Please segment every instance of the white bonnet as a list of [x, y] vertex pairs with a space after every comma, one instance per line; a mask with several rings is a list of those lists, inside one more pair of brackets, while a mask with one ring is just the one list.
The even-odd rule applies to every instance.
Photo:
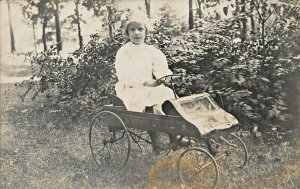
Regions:
[[135, 23], [134, 22], [143, 24], [146, 28], [148, 32], [151, 31], [153, 31], [153, 27], [151, 21], [147, 16], [146, 13], [143, 12], [139, 10], [135, 11], [133, 11], [128, 17], [125, 23], [124, 28], [124, 33], [126, 34], [128, 29], [128, 25], [131, 23]]

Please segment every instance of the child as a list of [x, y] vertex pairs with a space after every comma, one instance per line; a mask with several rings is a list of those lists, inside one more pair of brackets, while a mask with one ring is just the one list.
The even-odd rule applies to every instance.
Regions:
[[[117, 53], [115, 63], [116, 73], [118, 80], [115, 87], [116, 95], [123, 101], [128, 111], [144, 112], [146, 107], [154, 106], [153, 109], [154, 113], [159, 114], [163, 114], [161, 107], [162, 103], [167, 100], [176, 98], [172, 90], [157, 81], [161, 77], [172, 74], [172, 71], [168, 69], [168, 66], [166, 58], [160, 50], [152, 46], [145, 44], [145, 39], [149, 29], [147, 25], [147, 17], [139, 15], [131, 15], [126, 24], [125, 29], [125, 34], [129, 39], [130, 41], [120, 48]], [[153, 144], [153, 149], [156, 154], [159, 154], [162, 149], [167, 148], [167, 144], [163, 143], [161, 139], [162, 135], [158, 132], [152, 131], [148, 131]]]
[[[167, 75], [172, 74], [172, 71], [168, 69], [168, 66], [166, 58], [160, 50], [152, 46], [145, 44], [144, 42], [149, 29], [147, 19], [149, 18], [138, 15], [131, 15], [126, 24], [125, 29], [125, 34], [129, 39], [130, 41], [120, 48], [117, 53], [115, 63], [116, 73], [118, 81], [115, 87], [116, 94], [123, 102], [128, 110], [132, 111], [143, 112], [146, 107], [150, 107], [154, 105], [161, 105], [164, 101], [175, 98], [173, 91], [169, 88], [163, 85], [159, 85], [157, 79]], [[159, 109], [155, 112], [163, 113]]]

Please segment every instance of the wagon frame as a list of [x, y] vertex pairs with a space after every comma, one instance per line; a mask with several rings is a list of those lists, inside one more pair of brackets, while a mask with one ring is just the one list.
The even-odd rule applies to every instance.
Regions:
[[[222, 160], [222, 166], [225, 166], [230, 172], [232, 168], [242, 167], [246, 165], [248, 157], [248, 152], [245, 144], [239, 136], [235, 133], [230, 133], [225, 137], [221, 136], [224, 131], [213, 131], [204, 135], [200, 133], [197, 127], [179, 115], [161, 115], [144, 112], [138, 112], [128, 111], [117, 97], [112, 96], [113, 105], [105, 105], [103, 110], [97, 113], [92, 120], [89, 132], [89, 143], [92, 155], [95, 160], [100, 167], [109, 167], [117, 170], [123, 168], [128, 162], [131, 151], [131, 146], [133, 142], [142, 150], [141, 143], [153, 144], [147, 137], [148, 133], [144, 131], [155, 131], [178, 136], [177, 142], [172, 144], [167, 150], [182, 148], [186, 148], [180, 155], [177, 164], [177, 169], [178, 175], [182, 183], [194, 187], [198, 185], [214, 189], [217, 185], [219, 177], [219, 168], [221, 167], [218, 162]], [[231, 159], [235, 159], [234, 154], [238, 151], [239, 162], [230, 163]], [[189, 141], [187, 146], [182, 146], [181, 140], [185, 138]], [[118, 160], [121, 155], [123, 161]], [[225, 130], [230, 132], [232, 128]]]

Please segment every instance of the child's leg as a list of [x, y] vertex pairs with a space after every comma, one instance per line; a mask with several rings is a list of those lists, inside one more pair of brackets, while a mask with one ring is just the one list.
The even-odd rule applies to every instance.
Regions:
[[157, 104], [153, 106], [153, 113], [156, 114], [161, 115], [165, 115], [165, 114], [162, 109], [162, 106], [158, 104]]
[[163, 133], [155, 131], [148, 131], [148, 133], [151, 139], [152, 143], [153, 150], [157, 156], [161, 151], [168, 149], [169, 145], [170, 144], [166, 143], [165, 138]]
[[[153, 151], [158, 155], [160, 152], [168, 147], [168, 145], [165, 140], [164, 134], [160, 132], [156, 131], [148, 131], [148, 133], [151, 139], [152, 143]], [[162, 115], [164, 115], [163, 111], [162, 110], [159, 105], [155, 105], [153, 106], [152, 107], [152, 111], [151, 113]], [[147, 112], [149, 113], [149, 108]]]

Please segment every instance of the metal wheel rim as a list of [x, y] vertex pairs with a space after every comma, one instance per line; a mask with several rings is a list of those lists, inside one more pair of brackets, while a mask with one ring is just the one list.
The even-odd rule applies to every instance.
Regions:
[[244, 153], [244, 162], [242, 166], [242, 167], [246, 166], [248, 159], [248, 152], [247, 148], [245, 144], [241, 138], [232, 133], [230, 134], [239, 140], [238, 141], [242, 144], [242, 145]]
[[[212, 182], [210, 187], [208, 188], [216, 188], [218, 182], [219, 176], [219, 171], [218, 166], [215, 160], [212, 155], [203, 149], [201, 148], [190, 148], [181, 153], [181, 154], [177, 162], [177, 172], [180, 178], [181, 182], [187, 185], [191, 184], [187, 182], [183, 176], [181, 172], [181, 168], [180, 164], [182, 159], [184, 155], [191, 151], [196, 151], [200, 152], [204, 154], [208, 157], [210, 162], [209, 165], [212, 165], [215, 173], [215, 177]], [[203, 188], [203, 186], [196, 185], [195, 188]], [[204, 166], [209, 164], [207, 163]], [[194, 188], [193, 185], [192, 188]]]
[[[248, 157], [248, 152], [247, 148], [245, 144], [241, 138], [232, 133], [229, 135], [233, 137], [233, 139], [227, 141], [230, 143], [228, 144], [227, 143], [223, 141], [223, 142], [224, 143], [220, 144], [225, 146], [225, 150], [223, 150], [224, 152], [219, 156], [225, 156], [222, 158], [220, 158], [220, 161], [224, 161], [224, 166], [228, 166], [227, 167], [226, 169], [231, 167], [232, 168], [235, 166], [235, 167], [240, 168], [244, 167], [247, 163]], [[238, 159], [233, 157], [237, 152], [238, 154], [240, 150], [242, 152], [237, 156], [241, 156], [237, 158], [241, 159], [238, 161], [240, 162], [230, 162], [230, 160]], [[238, 145], [237, 147], [231, 146], [230, 144], [237, 145]], [[218, 156], [214, 158], [218, 161], [219, 159], [219, 157]], [[232, 141], [235, 139], [236, 139], [236, 141]], [[226, 161], [229, 160], [229, 162]], [[233, 149], [234, 151], [231, 150]], [[234, 164], [236, 165], [232, 165], [233, 164]]]
[[[103, 168], [107, 165], [104, 165], [100, 162], [99, 161], [96, 156], [98, 155], [94, 153], [93, 146], [92, 135], [94, 123], [97, 118], [105, 114], [109, 114], [116, 118], [120, 123], [124, 130], [123, 136], [120, 140], [125, 136], [127, 139], [127, 151], [122, 153], [126, 153], [126, 158], [122, 161], [124, 161], [120, 166], [116, 167], [116, 169], [120, 169], [124, 167], [127, 163], [128, 162], [131, 149], [131, 143], [129, 135], [127, 128], [125, 124], [120, 117], [116, 114], [112, 112], [108, 111], [102, 111], [98, 113], [97, 113], [92, 120], [91, 123], [89, 131], [89, 144], [92, 155], [93, 158], [100, 167]], [[103, 128], [106, 129], [110, 129], [108, 128]], [[100, 126], [101, 128], [104, 126]], [[108, 165], [109, 166], [111, 166], [112, 165]], [[109, 161], [111, 161], [110, 159]], [[101, 150], [102, 152], [102, 149]]]

